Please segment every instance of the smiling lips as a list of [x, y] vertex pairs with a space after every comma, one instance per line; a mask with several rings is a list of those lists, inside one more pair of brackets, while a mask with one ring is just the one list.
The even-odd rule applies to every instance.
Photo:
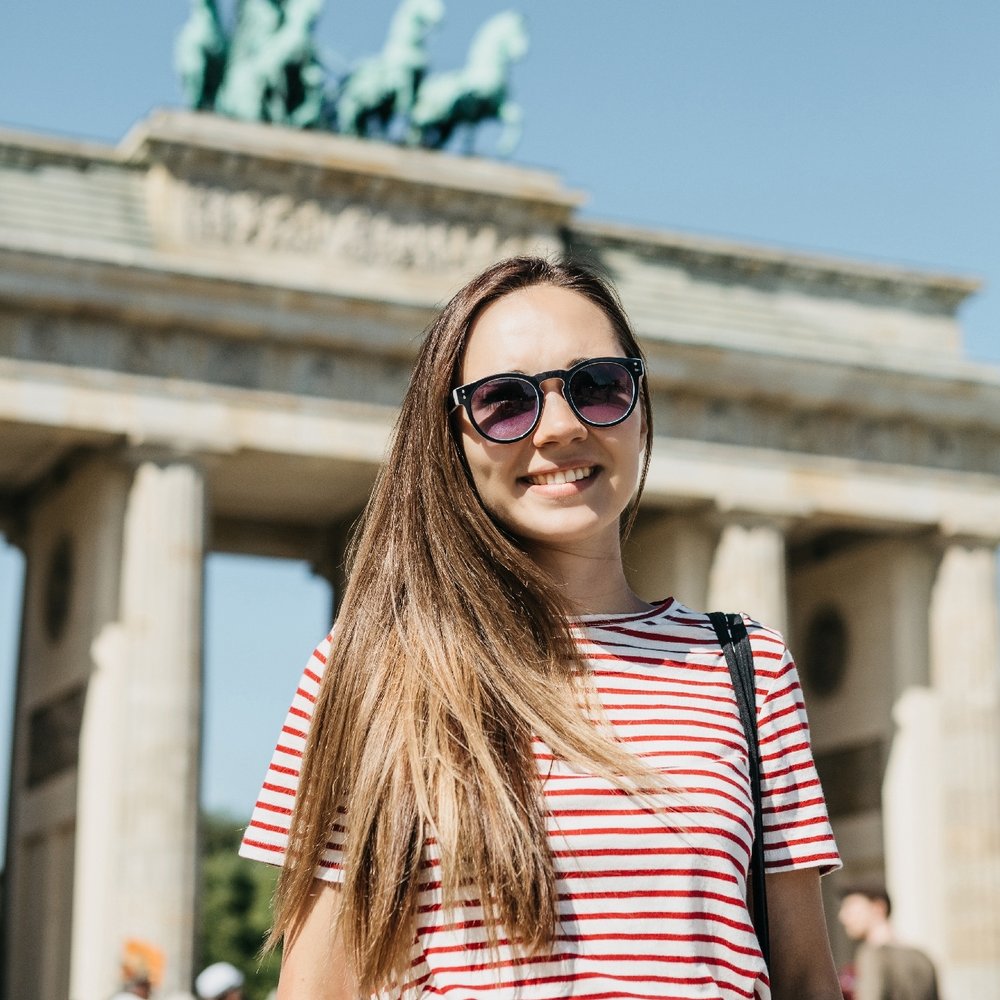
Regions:
[[596, 471], [594, 466], [582, 467], [526, 476], [525, 480], [532, 485], [563, 485], [588, 478]]

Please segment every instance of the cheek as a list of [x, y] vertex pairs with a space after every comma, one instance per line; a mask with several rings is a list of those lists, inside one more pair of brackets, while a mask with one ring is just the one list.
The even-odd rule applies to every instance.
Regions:
[[488, 501], [487, 495], [494, 484], [500, 479], [503, 467], [503, 455], [494, 454], [496, 446], [491, 446], [477, 434], [466, 431], [461, 437], [462, 451], [474, 485], [484, 502]]
[[627, 464], [630, 470], [634, 470], [637, 476], [642, 465], [646, 440], [645, 422], [637, 418], [633, 424], [630, 417], [628, 432], [621, 439], [618, 446], [620, 450], [623, 465]]

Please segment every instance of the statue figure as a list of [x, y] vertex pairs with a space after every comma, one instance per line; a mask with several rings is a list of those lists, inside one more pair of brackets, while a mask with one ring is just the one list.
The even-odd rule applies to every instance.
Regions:
[[410, 117], [411, 127], [409, 142], [427, 147], [439, 148], [445, 145], [459, 126], [466, 126], [466, 152], [472, 152], [474, 126], [485, 120], [497, 119], [504, 124], [504, 132], [497, 144], [499, 152], [510, 153], [520, 138], [522, 113], [520, 108], [507, 98], [510, 65], [526, 56], [528, 39], [522, 15], [514, 11], [506, 11], [494, 16], [479, 29], [470, 47], [466, 67], [460, 70], [430, 75], [421, 84]]
[[238, 0], [235, 27], [231, 34], [225, 75], [216, 98], [215, 110], [226, 115], [248, 121], [261, 120], [265, 85], [259, 70], [261, 51], [278, 28], [280, 21], [280, 0]]
[[217, 93], [222, 81], [227, 61], [228, 41], [220, 19], [216, 0], [192, 0], [190, 16], [178, 36], [175, 47], [175, 67], [181, 78], [182, 87], [189, 106], [199, 110], [211, 110], [214, 106]]
[[345, 134], [386, 137], [395, 115], [408, 116], [427, 68], [426, 40], [429, 33], [441, 20], [444, 14], [443, 0], [401, 0], [391, 22], [386, 41], [380, 53], [360, 61], [339, 86], [333, 98], [335, 120], [339, 131]]
[[215, 110], [232, 117], [254, 121], [262, 120], [305, 127], [315, 126], [320, 122], [323, 103], [324, 72], [312, 36], [325, 0], [240, 0], [224, 78], [216, 99]]
[[[278, 83], [274, 90], [279, 105], [272, 110], [276, 115], [282, 107], [286, 116], [282, 120], [293, 126], [308, 128], [319, 124], [325, 101], [325, 71], [313, 38], [315, 27], [323, 8], [325, 0], [285, 0], [284, 21], [270, 49], [272, 79]], [[272, 116], [271, 121], [280, 120]]]
[[228, 32], [219, 13], [219, 0], [191, 0], [191, 12], [175, 44], [175, 63], [188, 104], [199, 110], [212, 110], [237, 119], [278, 123], [304, 128], [322, 128], [347, 134], [391, 138], [435, 149], [446, 145], [459, 128], [464, 128], [467, 152], [472, 152], [475, 125], [496, 118], [505, 126], [497, 146], [499, 152], [511, 152], [521, 134], [521, 109], [507, 97], [510, 66], [525, 56], [529, 44], [522, 16], [512, 10], [496, 15], [480, 27], [471, 44], [465, 69], [428, 75], [427, 37], [444, 16], [444, 0], [400, 0], [380, 54], [361, 60], [331, 91], [326, 85], [327, 72], [313, 38], [325, 0], [236, 0], [234, 27]]

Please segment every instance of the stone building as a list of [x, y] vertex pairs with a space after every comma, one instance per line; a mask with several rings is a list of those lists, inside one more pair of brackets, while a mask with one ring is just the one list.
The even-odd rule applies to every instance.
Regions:
[[955, 310], [976, 286], [958, 278], [584, 221], [574, 213], [581, 199], [550, 174], [479, 160], [173, 112], [154, 114], [114, 148], [9, 132], [0, 134], [0, 529], [27, 555], [5, 887], [5, 995], [25, 1000], [101, 1000], [112, 990], [120, 942], [135, 935], [165, 948], [170, 989], [189, 981], [196, 896], [203, 555], [210, 550], [285, 555], [336, 568], [345, 530], [364, 502], [402, 394], [419, 330], [466, 276], [502, 254], [572, 248], [598, 259], [616, 279], [648, 354], [658, 433], [645, 503], [629, 556], [639, 591], [651, 599], [671, 592], [690, 605], [745, 610], [788, 631], [804, 674], [816, 750], [848, 875], [886, 874], [902, 935], [925, 946], [941, 963], [949, 997], [1000, 997], [1000, 729], [997, 546], [1000, 539], [1000, 371], [964, 361]]

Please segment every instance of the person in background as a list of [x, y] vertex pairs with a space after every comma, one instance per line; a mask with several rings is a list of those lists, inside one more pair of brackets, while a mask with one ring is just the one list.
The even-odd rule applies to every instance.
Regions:
[[119, 991], [111, 1000], [132, 1000], [136, 997], [150, 998], [162, 979], [164, 960], [163, 951], [143, 940], [129, 939], [124, 942], [121, 963], [121, 985]]
[[896, 942], [891, 922], [891, 899], [883, 886], [853, 885], [842, 891], [838, 919], [850, 939], [858, 943], [853, 966], [842, 973], [841, 980], [846, 1000], [940, 1000], [935, 968], [930, 958], [919, 949]]
[[211, 964], [202, 971], [195, 980], [195, 989], [199, 1000], [243, 1000], [243, 992], [244, 976], [236, 967], [229, 963], [224, 961]]

